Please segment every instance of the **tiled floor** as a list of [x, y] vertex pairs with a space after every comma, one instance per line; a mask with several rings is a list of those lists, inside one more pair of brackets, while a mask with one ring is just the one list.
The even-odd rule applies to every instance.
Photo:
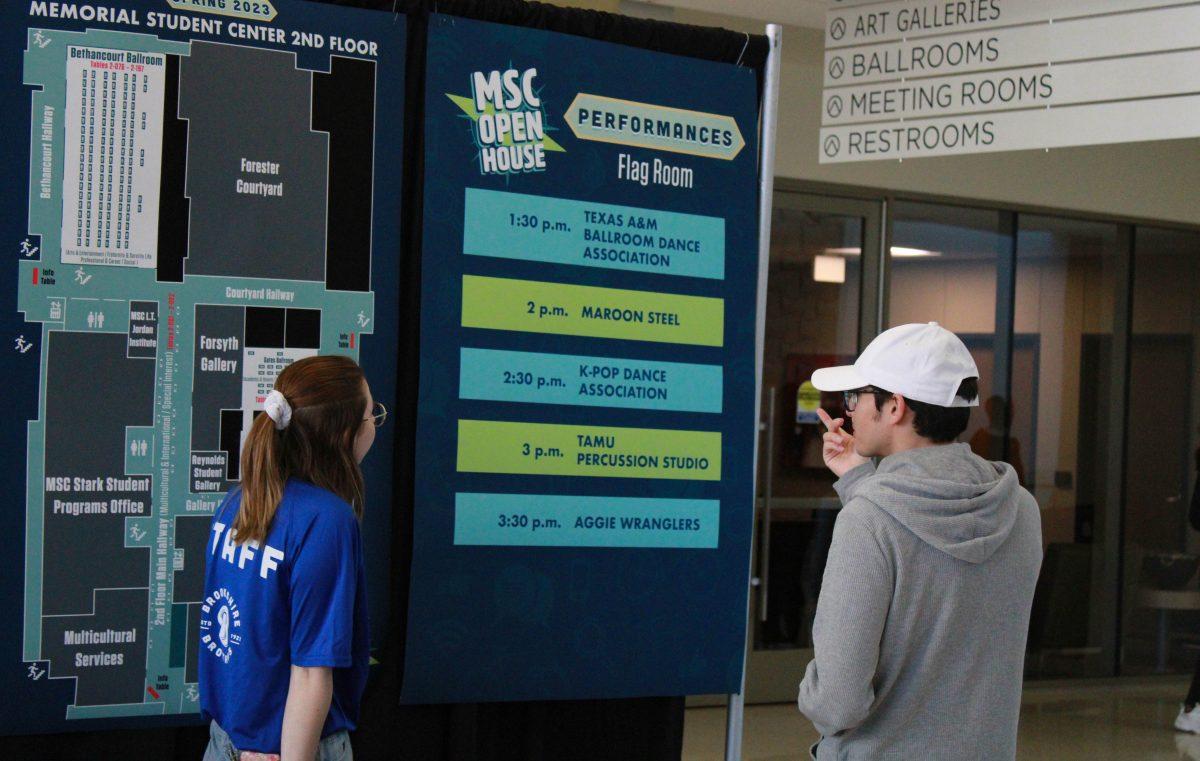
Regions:
[[[1177, 733], [1171, 727], [1189, 683], [1184, 678], [1086, 681], [1028, 686], [1023, 699], [1018, 746], [1018, 761], [1160, 761], [1175, 760], [1200, 761], [1200, 736]], [[746, 711], [743, 761], [808, 761], [807, 748], [817, 738], [814, 730], [792, 705], [749, 706]], [[689, 708], [685, 725], [683, 761], [719, 761], [723, 760], [725, 708]]]

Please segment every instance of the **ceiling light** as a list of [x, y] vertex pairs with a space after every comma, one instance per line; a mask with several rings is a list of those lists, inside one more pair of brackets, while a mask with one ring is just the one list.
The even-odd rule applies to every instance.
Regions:
[[892, 246], [889, 251], [893, 257], [902, 258], [931, 257], [941, 256], [940, 252], [908, 247], [896, 246]]
[[[891, 246], [890, 250], [892, 257], [903, 258], [934, 257], [941, 256], [941, 252], [902, 246]], [[828, 247], [823, 250], [825, 255], [840, 256], [858, 256], [862, 253], [860, 247]]]
[[813, 277], [816, 282], [841, 284], [845, 282], [846, 260], [838, 256], [829, 256], [815, 255], [813, 263]]

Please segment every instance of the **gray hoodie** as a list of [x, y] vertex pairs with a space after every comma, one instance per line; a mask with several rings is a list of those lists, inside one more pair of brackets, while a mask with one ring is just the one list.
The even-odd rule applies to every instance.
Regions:
[[818, 760], [856, 761], [860, 759], [995, 760], [1014, 759], [1028, 623], [1042, 552], [1039, 508], [1007, 463], [991, 463], [973, 454], [965, 443], [908, 450], [853, 469], [834, 485], [844, 506], [837, 519], [822, 585], [813, 631], [815, 655], [799, 688], [798, 706], [824, 736], [817, 751]]

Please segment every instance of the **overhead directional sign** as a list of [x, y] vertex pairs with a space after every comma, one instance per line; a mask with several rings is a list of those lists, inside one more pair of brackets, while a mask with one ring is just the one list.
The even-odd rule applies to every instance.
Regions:
[[972, 113], [1016, 110], [1168, 96], [1183, 92], [1200, 92], [1200, 53], [1199, 49], [1140, 56], [1132, 58], [1074, 62], [1061, 65], [1044, 65], [993, 72], [888, 82], [827, 90], [824, 95], [824, 124], [829, 125], [909, 119], [953, 113]]
[[1196, 122], [1200, 109], [1200, 95], [1186, 97], [1083, 105], [1075, 107], [998, 113], [985, 116], [954, 117], [827, 128], [822, 130], [822, 162], [904, 158], [964, 153], [974, 153], [1141, 141], [1151, 139], [1178, 139], [1194, 137], [1200, 132]]
[[1200, 27], [1200, 3], [1173, 4], [1143, 0], [1087, 0], [1058, 4], [1024, 0], [978, 0], [962, 3], [939, 3], [914, 0], [866, 4], [845, 0], [832, 6], [827, 19], [820, 163], [928, 156], [1182, 138], [1200, 136], [1200, 113], [1195, 96], [1200, 94], [1200, 54], [1195, 33]]
[[1044, 0], [974, 0], [970, 2], [931, 2], [927, 0], [906, 0], [882, 4], [875, 0], [842, 0], [833, 4], [827, 19], [826, 32], [826, 49], [990, 28], [1039, 23], [1059, 23], [1068, 20], [1104, 14], [1122, 14], [1133, 11], [1182, 4], [1169, 0], [1074, 0], [1055, 2]]
[[[1026, 26], [976, 30], [969, 32], [828, 50], [825, 57], [826, 87], [943, 74], [952, 74], [1029, 65], [1136, 55], [1197, 47], [1200, 26], [1200, 4], [1073, 20], [1059, 23], [1046, 22]], [[839, 59], [846, 64], [840, 76], [834, 64]]]

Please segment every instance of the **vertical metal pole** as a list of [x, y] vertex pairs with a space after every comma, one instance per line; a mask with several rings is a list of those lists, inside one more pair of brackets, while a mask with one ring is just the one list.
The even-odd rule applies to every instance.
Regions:
[[887, 201], [885, 199], [872, 203], [876, 212], [862, 215], [861, 244], [861, 279], [859, 291], [858, 329], [854, 349], [855, 353], [860, 352], [881, 330], [883, 315], [883, 285], [885, 272], [886, 208]]
[[[766, 451], [764, 460], [765, 476], [763, 511], [763, 526], [759, 549], [759, 583], [758, 587], [759, 607], [759, 622], [766, 622], [768, 618], [768, 599], [770, 576], [770, 548], [772, 521], [771, 515], [773, 492], [772, 480], [773, 474], [774, 432], [776, 404], [776, 388], [773, 384], [769, 389]], [[748, 631], [748, 640], [753, 640]]]
[[880, 205], [880, 234], [878, 295], [878, 311], [874, 316], [874, 331], [859, 344], [860, 351], [883, 330], [887, 324], [890, 307], [891, 262], [890, 251], [892, 238], [891, 233], [892, 228], [891, 221], [892, 210], [890, 202], [885, 198]]
[[[767, 290], [767, 280], [769, 272], [770, 228], [773, 205], [773, 187], [776, 131], [779, 85], [779, 63], [782, 29], [780, 25], [770, 24], [765, 28], [770, 48], [764, 80], [764, 92], [760, 122], [761, 135], [760, 176], [759, 261], [757, 286], [755, 408], [753, 419], [745, 422], [753, 425], [755, 433], [754, 473], [758, 472], [758, 428], [761, 417], [763, 362]], [[737, 694], [728, 696], [725, 761], [741, 761], [747, 659], [744, 653], [741, 686]], [[745, 614], [748, 643], [750, 622], [750, 579], [753, 569], [749, 557], [747, 563], [747, 604]], [[753, 535], [754, 510], [750, 510], [749, 518]], [[752, 506], [756, 495], [752, 491], [750, 495]]]
[[1111, 625], [1105, 627], [1102, 646], [1111, 659], [1107, 675], [1122, 675], [1124, 639], [1125, 578], [1124, 574], [1127, 476], [1128, 432], [1133, 422], [1128, 415], [1132, 377], [1132, 354], [1134, 282], [1138, 272], [1136, 254], [1136, 228], [1131, 225], [1121, 225], [1118, 233], [1122, 251], [1116, 260], [1113, 276], [1117, 290], [1114, 296], [1114, 317], [1108, 386], [1111, 390], [1107, 410], [1100, 410], [1097, 414], [1106, 415], [1107, 460], [1103, 471], [1108, 474], [1105, 486], [1103, 509], [1095, 516], [1096, 526], [1094, 533], [1100, 543], [1094, 550], [1095, 555], [1103, 558], [1098, 575], [1093, 563], [1093, 578], [1101, 578], [1100, 588], [1109, 591], [1099, 611], [1102, 620]]
[[[998, 231], [996, 300], [993, 348], [993, 364], [992, 395], [1001, 396], [1007, 406], [1004, 416], [1003, 434], [995, 444], [996, 451], [988, 452], [988, 460], [1006, 460], [1011, 456], [1009, 440], [1013, 426], [1012, 415], [1006, 411], [1015, 409], [1016, 404], [1012, 396], [1013, 360], [1015, 328], [1018, 221], [1016, 212], [1000, 212]], [[1034, 484], [1026, 484], [1032, 489]]]

